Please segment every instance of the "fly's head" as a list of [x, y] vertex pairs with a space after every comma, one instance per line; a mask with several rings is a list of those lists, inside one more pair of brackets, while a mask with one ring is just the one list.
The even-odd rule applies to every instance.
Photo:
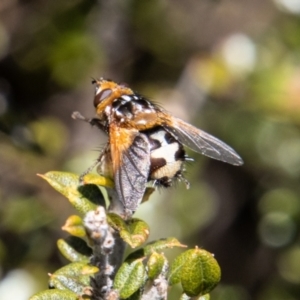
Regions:
[[95, 106], [97, 115], [102, 119], [105, 114], [108, 118], [111, 111], [113, 109], [111, 109], [113, 101], [118, 98], [124, 95], [132, 95], [134, 92], [124, 84], [118, 84], [110, 80], [104, 79], [105, 78], [101, 78], [98, 80], [93, 80], [92, 83], [96, 86], [95, 90], [94, 105]]

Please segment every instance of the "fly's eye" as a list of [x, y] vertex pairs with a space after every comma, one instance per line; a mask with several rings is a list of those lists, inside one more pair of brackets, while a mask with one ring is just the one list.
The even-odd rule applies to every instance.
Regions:
[[94, 100], [94, 106], [97, 107], [104, 99], [108, 97], [112, 94], [112, 90], [110, 89], [105, 89], [100, 92], [98, 94], [96, 89], [96, 94]]

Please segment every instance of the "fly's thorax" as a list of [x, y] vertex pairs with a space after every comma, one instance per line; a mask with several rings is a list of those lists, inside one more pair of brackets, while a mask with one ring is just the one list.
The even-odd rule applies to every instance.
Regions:
[[125, 126], [139, 130], [145, 130], [149, 128], [153, 128], [159, 120], [157, 117], [158, 110], [150, 101], [145, 98], [141, 96], [136, 94], [130, 95], [124, 95], [118, 98], [113, 101], [111, 107], [111, 111], [112, 119], [116, 120], [120, 125]]

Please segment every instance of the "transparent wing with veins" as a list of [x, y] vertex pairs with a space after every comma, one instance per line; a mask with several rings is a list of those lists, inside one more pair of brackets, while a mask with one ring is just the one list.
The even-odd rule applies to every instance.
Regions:
[[222, 161], [234, 165], [242, 165], [243, 161], [239, 155], [229, 146], [220, 140], [213, 136], [185, 122], [180, 119], [173, 117], [171, 123], [169, 122], [165, 125], [162, 126], [180, 142], [184, 145], [188, 147], [192, 150], [214, 159]]

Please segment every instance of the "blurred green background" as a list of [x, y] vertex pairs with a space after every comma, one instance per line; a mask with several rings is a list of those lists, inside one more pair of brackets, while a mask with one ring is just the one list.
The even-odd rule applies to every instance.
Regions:
[[94, 116], [93, 100], [94, 88], [90, 83], [92, 77], [105, 77], [124, 82], [180, 117], [218, 137], [236, 149], [245, 161], [244, 167], [235, 167], [188, 152], [196, 161], [187, 165], [187, 177], [191, 182], [191, 189], [187, 190], [180, 182], [175, 188], [157, 191], [148, 203], [142, 205], [136, 215], [146, 220], [151, 228], [151, 240], [173, 235], [191, 247], [197, 245], [215, 254], [222, 270], [222, 282], [211, 295], [213, 300], [283, 299], [288, 300], [300, 299], [300, 99], [300, 0], [185, 0], [161, 0], [143, 1], [108, 0], [104, 1], [82, 0], [63, 1], [1, 0], [0, 8], [0, 299], [22, 300], [47, 287], [47, 275], [65, 263], [56, 249], [56, 239], [66, 236], [60, 229], [66, 217], [75, 212], [63, 197], [54, 191], [35, 174], [55, 170], [81, 173], [94, 162], [106, 140], [104, 134], [84, 123], [70, 119], [71, 113], [76, 110], [89, 117]]

